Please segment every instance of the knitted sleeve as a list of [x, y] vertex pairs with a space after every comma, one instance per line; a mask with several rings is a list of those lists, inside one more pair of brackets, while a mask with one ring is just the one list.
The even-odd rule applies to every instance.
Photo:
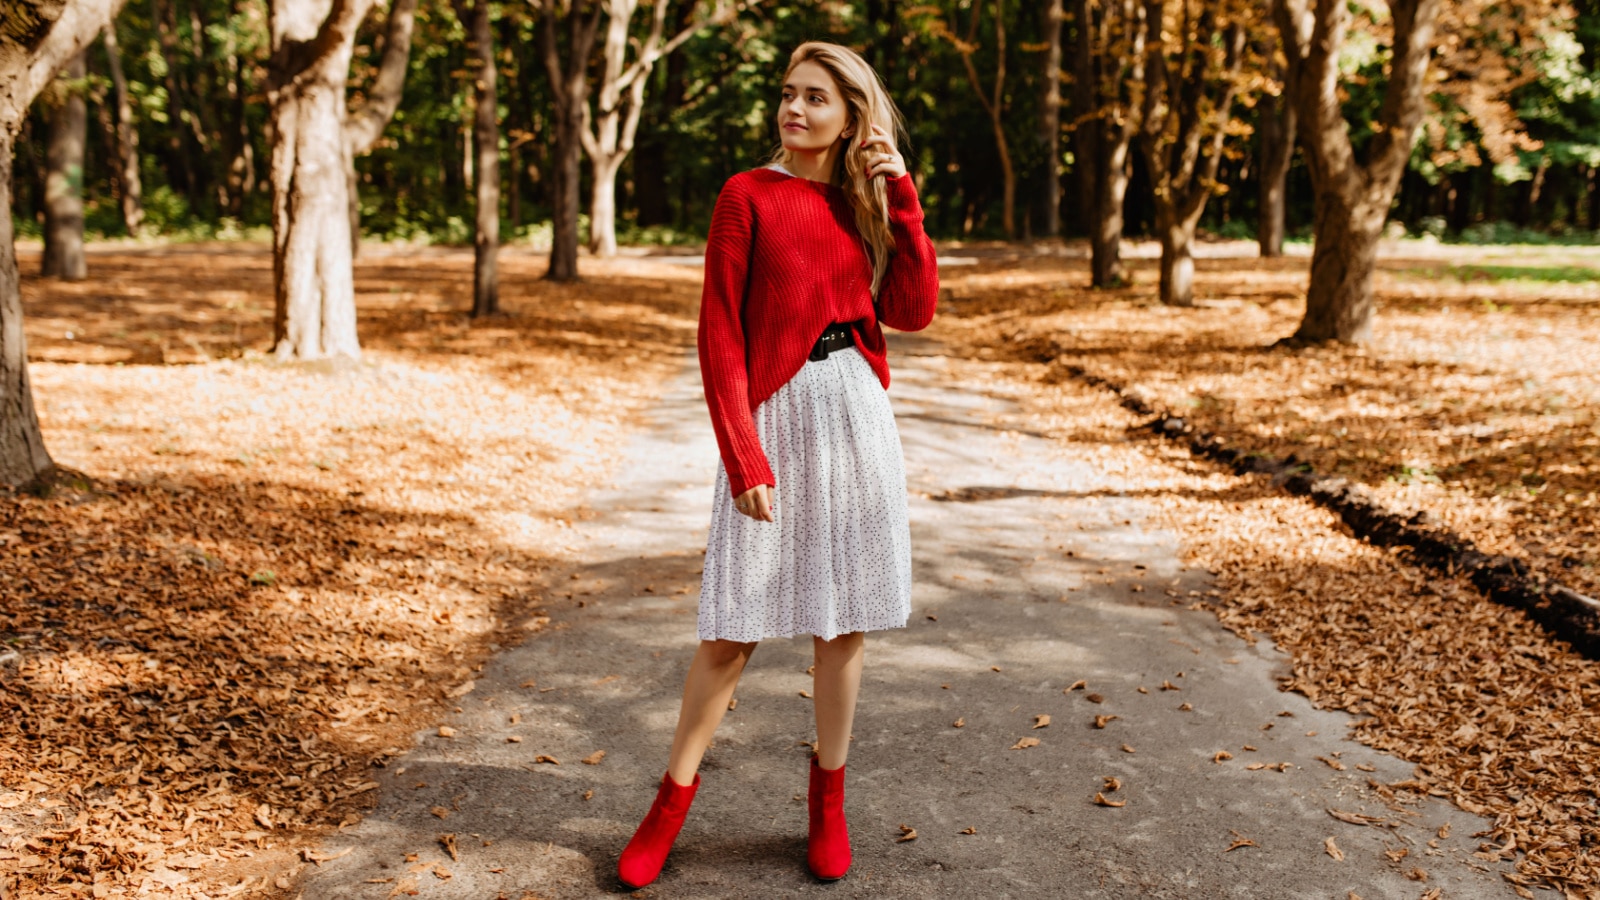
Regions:
[[737, 497], [757, 484], [775, 485], [775, 479], [759, 439], [749, 405], [747, 358], [743, 317], [755, 223], [753, 207], [745, 179], [735, 176], [725, 184], [715, 203], [706, 247], [704, 280], [697, 343], [705, 395], [719, 450], [730, 480], [732, 495]]
[[924, 217], [912, 178], [907, 174], [886, 181], [890, 225], [896, 248], [879, 289], [878, 306], [881, 323], [903, 331], [918, 331], [928, 326], [935, 313], [939, 289], [935, 248], [923, 228]]

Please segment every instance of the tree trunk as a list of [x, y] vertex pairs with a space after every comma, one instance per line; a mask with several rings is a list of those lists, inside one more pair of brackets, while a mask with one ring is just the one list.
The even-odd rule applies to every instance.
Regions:
[[1193, 279], [1194, 275], [1193, 242], [1198, 219], [1178, 220], [1174, 212], [1160, 211], [1157, 215], [1157, 226], [1161, 247], [1160, 272], [1160, 299], [1165, 306], [1194, 307]]
[[1077, 229], [1084, 229], [1091, 234], [1095, 216], [1097, 188], [1100, 123], [1094, 116], [1097, 104], [1097, 85], [1094, 20], [1090, 0], [1072, 0], [1072, 17], [1074, 28], [1071, 141], [1074, 157], [1073, 172], [1076, 194], [1074, 208], [1077, 224], [1072, 233], [1083, 233]]
[[28, 373], [18, 268], [15, 254], [11, 194], [14, 151], [14, 131], [0, 125], [0, 484], [24, 485], [52, 467], [52, 461], [45, 447], [31, 392]]
[[1296, 107], [1302, 149], [1315, 193], [1315, 247], [1305, 316], [1294, 337], [1294, 341], [1362, 343], [1370, 337], [1375, 306], [1372, 282], [1378, 241], [1426, 109], [1426, 84], [1440, 0], [1390, 0], [1393, 38], [1381, 105], [1363, 155], [1365, 164], [1358, 164], [1340, 102], [1340, 54], [1353, 14], [1344, 0], [1274, 0], [1272, 10], [1289, 64], [1288, 95]]
[[1287, 178], [1292, 162], [1295, 143], [1296, 116], [1293, 104], [1286, 98], [1265, 93], [1258, 104], [1261, 129], [1259, 172], [1258, 244], [1260, 256], [1266, 258], [1282, 256], [1286, 224], [1286, 196]]
[[1118, 287], [1124, 282], [1125, 273], [1120, 257], [1120, 243], [1124, 227], [1124, 206], [1129, 177], [1129, 141], [1119, 128], [1098, 123], [1095, 130], [1101, 138], [1095, 160], [1101, 164], [1094, 177], [1095, 195], [1090, 224], [1091, 262], [1091, 285], [1097, 288]]
[[593, 185], [590, 209], [590, 252], [598, 257], [614, 257], [617, 252], [616, 229], [616, 180], [623, 160], [620, 156], [609, 160], [591, 162]]
[[1364, 343], [1370, 338], [1374, 308], [1372, 285], [1379, 239], [1386, 216], [1387, 205], [1380, 211], [1355, 209], [1342, 198], [1327, 192], [1316, 199], [1315, 240], [1305, 315], [1295, 335], [1296, 340], [1308, 342], [1336, 341], [1353, 344]]
[[114, 23], [104, 31], [104, 43], [114, 87], [116, 108], [116, 133], [119, 162], [120, 207], [125, 230], [132, 237], [142, 234], [144, 218], [138, 147], [138, 134], [132, 111], [132, 102], [122, 64]]
[[1045, 55], [1043, 76], [1044, 88], [1040, 122], [1040, 138], [1045, 161], [1042, 233], [1046, 236], [1057, 236], [1060, 232], [1061, 181], [1060, 124], [1063, 0], [1049, 0], [1044, 11], [1044, 24], [1047, 49]]
[[[560, 282], [575, 281], [579, 276], [577, 265], [579, 212], [581, 207], [580, 176], [585, 114], [589, 91], [588, 62], [601, 11], [597, 3], [574, 0], [565, 13], [559, 13], [555, 0], [541, 0], [538, 26], [541, 56], [546, 68], [555, 102], [553, 112], [555, 142], [551, 167], [552, 193], [552, 242], [546, 279]], [[563, 21], [570, 27], [567, 58], [563, 60], [558, 44], [558, 29]]]
[[475, 0], [471, 14], [471, 36], [473, 53], [477, 62], [474, 141], [477, 152], [476, 179], [475, 259], [473, 317], [491, 316], [499, 313], [497, 257], [499, 246], [500, 191], [497, 77], [489, 1]]
[[317, 0], [275, 0], [273, 7], [274, 72], [269, 96], [271, 101], [275, 315], [274, 320], [274, 352], [279, 359], [359, 358], [354, 299], [345, 134], [345, 90], [356, 27], [366, 4], [336, 2], [328, 23], [321, 22]]
[[83, 280], [87, 275], [84, 251], [83, 169], [87, 134], [87, 116], [83, 85], [87, 73], [85, 52], [80, 52], [69, 61], [57, 83], [61, 93], [49, 116], [45, 205], [44, 244], [42, 274], [70, 281]]
[[72, 4], [35, 0], [6, 0], [6, 19], [0, 27], [0, 484], [27, 485], [49, 472], [54, 466], [45, 447], [29, 381], [19, 274], [15, 255], [12, 193], [16, 138], [30, 105], [60, 69], [81, 52], [113, 18], [121, 5], [121, 0], [80, 0]]

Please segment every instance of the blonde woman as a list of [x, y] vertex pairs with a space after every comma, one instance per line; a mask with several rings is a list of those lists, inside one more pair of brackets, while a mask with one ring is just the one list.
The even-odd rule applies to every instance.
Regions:
[[923, 229], [919, 198], [894, 139], [904, 127], [877, 74], [858, 54], [842, 46], [811, 41], [793, 51], [776, 113], [782, 144], [769, 165], [731, 177], [716, 200], [708, 240], [698, 342], [703, 383], [721, 457], [697, 617], [700, 643], [688, 671], [672, 751], [654, 803], [619, 859], [619, 877], [634, 888], [657, 878], [698, 788], [701, 760], [757, 642], [770, 637], [813, 636], [816, 745], [810, 764], [808, 867], [821, 880], [842, 878], [852, 858], [842, 800], [845, 766], [862, 669], [865, 632], [905, 626], [910, 612], [911, 561], [903, 455], [886, 390], [890, 381], [882, 325], [913, 332], [930, 324], [939, 292], [934, 249]]

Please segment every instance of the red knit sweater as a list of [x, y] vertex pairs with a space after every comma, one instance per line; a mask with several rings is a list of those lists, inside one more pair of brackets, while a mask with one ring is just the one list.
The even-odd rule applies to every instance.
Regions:
[[922, 227], [923, 215], [910, 175], [887, 180], [887, 197], [895, 250], [881, 284], [876, 314], [871, 293], [872, 265], [843, 188], [762, 167], [730, 177], [716, 200], [707, 245], [698, 345], [705, 394], [720, 451], [735, 498], [757, 484], [775, 485], [775, 478], [754, 426], [753, 411], [800, 370], [816, 340], [831, 323], [850, 324], [857, 347], [887, 388], [890, 380], [881, 322], [904, 332], [925, 329], [934, 315], [939, 287], [934, 248]]

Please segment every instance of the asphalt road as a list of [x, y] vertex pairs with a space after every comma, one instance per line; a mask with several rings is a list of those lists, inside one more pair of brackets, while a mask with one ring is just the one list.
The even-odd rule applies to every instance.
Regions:
[[[905, 336], [895, 341], [893, 398], [907, 454], [916, 576], [913, 618], [906, 629], [871, 634], [846, 788], [856, 863], [842, 882], [820, 884], [805, 869], [807, 746], [812, 736], [808, 636], [759, 646], [702, 770], [703, 786], [662, 878], [639, 895], [654, 897], [1297, 898], [1475, 898], [1515, 897], [1493, 866], [1470, 856], [1488, 823], [1438, 800], [1391, 810], [1367, 785], [1410, 778], [1411, 765], [1343, 738], [1349, 719], [1276, 689], [1287, 659], [1264, 642], [1250, 647], [1188, 604], [1209, 588], [1206, 573], [1179, 566], [1176, 536], [1148, 524], [1148, 501], [1118, 491], [1082, 450], [1008, 427], [1009, 401], [980, 384], [955, 384], [934, 345]], [[650, 802], [666, 761], [684, 671], [695, 645], [695, 608], [716, 451], [693, 366], [688, 366], [631, 445], [615, 486], [591, 497], [595, 517], [575, 525], [580, 558], [548, 583], [549, 628], [493, 659], [447, 721], [452, 738], [426, 731], [412, 751], [382, 771], [379, 807], [361, 824], [328, 840], [323, 853], [351, 852], [302, 874], [304, 898], [585, 898], [628, 893], [614, 878], [616, 857]], [[1369, 826], [1335, 820], [1328, 809], [1383, 819]], [[455, 860], [439, 838], [454, 835]], [[1097, 806], [1096, 792], [1122, 807]]]

